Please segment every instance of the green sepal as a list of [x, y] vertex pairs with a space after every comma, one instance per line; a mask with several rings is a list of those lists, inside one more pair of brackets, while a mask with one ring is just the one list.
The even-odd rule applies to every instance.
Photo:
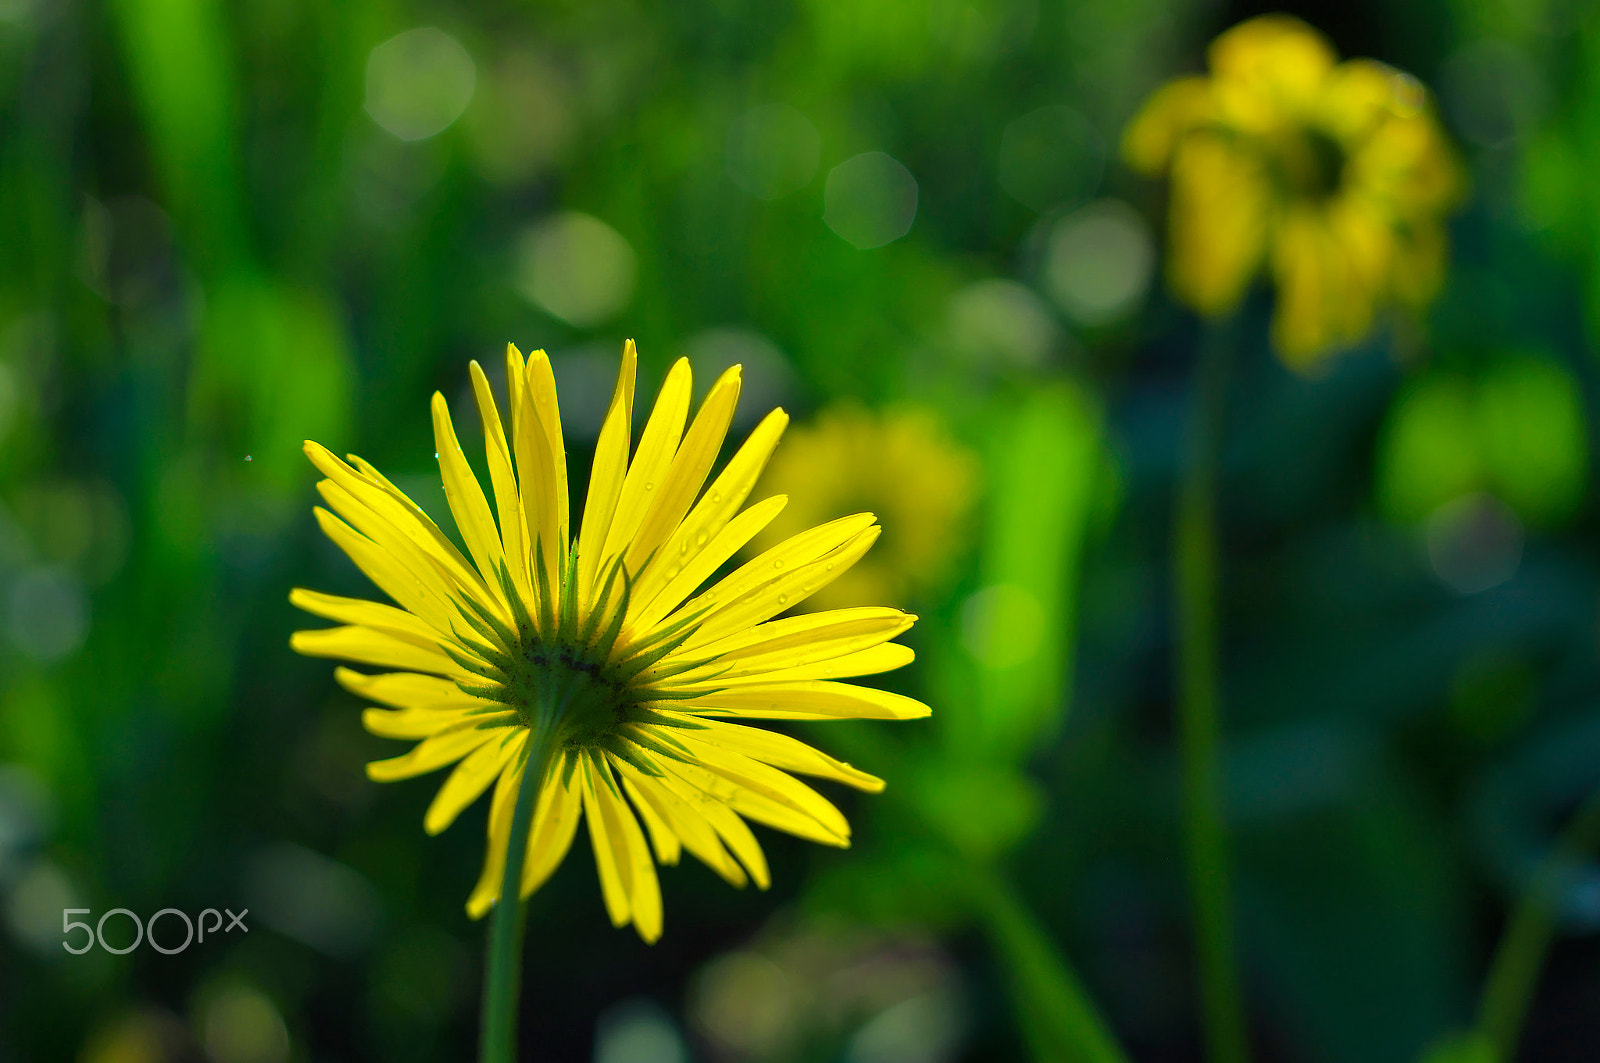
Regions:
[[628, 741], [644, 749], [670, 759], [688, 762], [694, 755], [688, 748], [667, 735], [653, 735], [639, 727], [633, 727], [619, 733]]
[[476, 660], [447, 643], [442, 642], [438, 645], [442, 651], [463, 668], [486, 679], [494, 681], [501, 681], [504, 673], [490, 665]]
[[603, 747], [607, 753], [618, 758], [648, 777], [655, 778], [665, 778], [663, 771], [647, 757], [642, 756], [631, 747], [639, 744], [620, 735], [613, 735]]
[[538, 592], [540, 617], [537, 632], [538, 637], [552, 638], [555, 619], [554, 614], [554, 595], [544, 557], [543, 541], [537, 541], [535, 553], [536, 587]]
[[669, 716], [662, 712], [649, 707], [649, 703], [633, 706], [629, 714], [627, 723], [667, 727], [689, 730], [703, 730], [708, 729], [704, 724], [685, 716]]
[[584, 752], [595, 768], [595, 774], [599, 776], [613, 794], [620, 799], [626, 800], [614, 776], [611, 766], [604, 758], [600, 750], [591, 746]]
[[[501, 704], [514, 704], [508, 700], [508, 691], [503, 685], [499, 684], [479, 686], [458, 679], [453, 681], [457, 688], [468, 695]], [[486, 711], [485, 709], [473, 709], [468, 712], [476, 713]]]
[[499, 670], [499, 674], [503, 676], [509, 674], [514, 667], [514, 659], [506, 653], [495, 649], [469, 636], [452, 626], [452, 633], [459, 644], [471, 650], [485, 662]]

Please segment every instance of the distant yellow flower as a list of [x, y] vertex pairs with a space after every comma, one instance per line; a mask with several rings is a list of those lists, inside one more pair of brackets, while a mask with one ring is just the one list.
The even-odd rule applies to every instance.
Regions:
[[784, 451], [773, 459], [762, 482], [764, 488], [791, 494], [792, 505], [754, 540], [754, 549], [764, 549], [812, 524], [859, 507], [882, 513], [890, 530], [877, 552], [812, 599], [818, 607], [839, 607], [875, 601], [904, 602], [909, 596], [938, 587], [960, 548], [979, 484], [980, 470], [976, 457], [952, 438], [934, 413], [919, 409], [898, 409], [878, 415], [850, 403], [823, 410], [813, 425], [794, 429]]
[[896, 694], [836, 681], [897, 668], [912, 660], [911, 650], [890, 642], [916, 619], [894, 608], [860, 608], [771, 620], [848, 571], [880, 533], [871, 513], [844, 517], [787, 539], [697, 594], [703, 584], [786, 506], [780, 495], [741, 510], [788, 420], [780, 409], [767, 416], [704, 492], [741, 389], [739, 366], [721, 375], [690, 423], [691, 372], [686, 359], [673, 365], [630, 461], [635, 354], [630, 340], [598, 443], [580, 532], [570, 538], [566, 460], [553, 377], [545, 354], [508, 351], [509, 435], [478, 363], [470, 372], [485, 435], [493, 510], [460, 447], [443, 396], [432, 397], [435, 439], [446, 495], [471, 560], [407, 497], [363, 459], [342, 460], [309, 440], [305, 451], [326, 478], [317, 486], [334, 513], [317, 508], [320, 526], [399, 607], [296, 589], [294, 604], [345, 626], [295, 633], [291, 644], [299, 652], [401, 670], [377, 675], [337, 670], [348, 690], [393, 708], [368, 708], [362, 721], [374, 735], [420, 741], [406, 755], [368, 765], [373, 780], [396, 781], [456, 764], [426, 813], [425, 830], [440, 832], [493, 783], [486, 862], [467, 911], [480, 917], [499, 900], [517, 795], [535, 729], [550, 726], [555, 750], [528, 837], [520, 893], [527, 896], [555, 872], [585, 817], [609, 917], [653, 942], [662, 930], [662, 903], [653, 862], [674, 865], [685, 848], [733, 884], [768, 886], [768, 865], [742, 817], [825, 844], [848, 846], [849, 824], [833, 805], [788, 772], [819, 776], [876, 792], [883, 782], [785, 735], [742, 725], [747, 720], [906, 719], [929, 714], [926, 705]]
[[1333, 349], [1359, 341], [1367, 333], [1379, 308], [1391, 301], [1418, 307], [1433, 297], [1443, 277], [1447, 247], [1443, 219], [1462, 192], [1462, 178], [1431, 109], [1426, 90], [1412, 77], [1373, 60], [1338, 61], [1328, 42], [1314, 30], [1288, 15], [1268, 15], [1246, 21], [1216, 38], [1209, 51], [1211, 76], [1178, 79], [1154, 94], [1124, 133], [1123, 152], [1132, 167], [1148, 173], [1170, 174], [1168, 279], [1176, 295], [1204, 315], [1223, 316], [1234, 309], [1265, 261], [1279, 293], [1272, 331], [1274, 345], [1286, 362], [1302, 369]]

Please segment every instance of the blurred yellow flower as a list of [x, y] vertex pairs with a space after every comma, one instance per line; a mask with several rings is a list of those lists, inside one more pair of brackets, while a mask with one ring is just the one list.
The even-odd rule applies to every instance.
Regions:
[[599, 438], [580, 531], [570, 537], [566, 459], [554, 381], [547, 356], [507, 350], [510, 424], [502, 421], [487, 379], [475, 361], [471, 367], [492, 489], [487, 497], [461, 449], [443, 396], [433, 395], [434, 437], [449, 506], [468, 550], [465, 556], [419, 507], [369, 464], [352, 455], [348, 463], [309, 440], [305, 452], [326, 478], [317, 487], [332, 510], [315, 510], [322, 528], [399, 607], [296, 589], [292, 602], [341, 626], [295, 633], [296, 651], [399, 670], [372, 676], [341, 667], [337, 677], [353, 693], [390, 707], [367, 709], [362, 722], [375, 735], [419, 742], [402, 756], [368, 765], [370, 778], [392, 782], [455, 765], [425, 815], [425, 830], [438, 834], [493, 783], [486, 864], [467, 911], [480, 917], [499, 900], [523, 772], [540, 785], [519, 886], [527, 897], [556, 870], [585, 818], [609, 917], [654, 942], [662, 930], [662, 904], [654, 863], [675, 864], [684, 848], [736, 886], [768, 883], [768, 867], [745, 818], [824, 844], [848, 846], [850, 826], [833, 804], [789, 773], [818, 776], [875, 792], [883, 782], [786, 735], [743, 725], [750, 720], [905, 719], [928, 715], [926, 705], [906, 697], [837, 680], [900, 668], [913, 652], [891, 641], [916, 619], [894, 608], [864, 608], [771, 619], [848, 571], [879, 537], [874, 517], [864, 512], [803, 530], [701, 591], [712, 575], [785, 507], [782, 496], [742, 508], [788, 421], [782, 410], [772, 410], [714, 480], [705, 484], [730, 424], [742, 382], [738, 365], [719, 378], [690, 422], [692, 379], [687, 359], [673, 365], [630, 461], [636, 353], [630, 340]]
[[813, 524], [862, 507], [881, 514], [890, 529], [874, 554], [812, 597], [818, 608], [836, 608], [876, 601], [905, 602], [909, 597], [938, 588], [963, 544], [981, 478], [978, 458], [952, 438], [937, 415], [925, 409], [903, 408], [877, 415], [851, 403], [825, 409], [812, 425], [793, 429], [786, 447], [769, 465], [762, 487], [791, 495], [791, 505], [754, 540], [752, 549], [764, 549]]
[[1157, 91], [1125, 130], [1123, 152], [1131, 167], [1170, 176], [1168, 276], [1175, 295], [1206, 316], [1231, 313], [1265, 262], [1277, 287], [1278, 301], [1272, 328], [1273, 344], [1286, 362], [1302, 370], [1333, 349], [1359, 341], [1370, 329], [1376, 312], [1389, 301], [1417, 308], [1433, 297], [1443, 277], [1447, 247], [1443, 218], [1462, 195], [1464, 179], [1432, 111], [1427, 92], [1414, 78], [1373, 60], [1339, 61], [1328, 42], [1308, 25], [1282, 14], [1249, 19], [1219, 36], [1209, 50], [1210, 77], [1183, 77]]

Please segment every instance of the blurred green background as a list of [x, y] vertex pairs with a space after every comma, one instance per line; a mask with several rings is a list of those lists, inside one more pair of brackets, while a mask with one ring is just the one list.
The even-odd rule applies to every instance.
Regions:
[[[645, 396], [681, 353], [703, 381], [734, 360], [746, 364], [745, 414], [784, 404], [811, 446], [845, 423], [912, 441], [904, 474], [885, 456], [808, 474], [825, 518], [864, 506], [884, 515], [880, 585], [925, 619], [908, 635], [920, 662], [888, 682], [935, 705], [925, 724], [820, 726], [806, 736], [890, 781], [882, 798], [839, 798], [858, 828], [853, 851], [822, 850], [767, 832], [773, 890], [735, 892], [696, 864], [665, 871], [667, 934], [654, 948], [607, 924], [584, 841], [531, 906], [523, 1041], [530, 1058], [608, 1063], [929, 1063], [1053, 1058], [1043, 998], [1052, 949], [1069, 958], [1136, 1061], [1199, 1059], [1171, 726], [1168, 511], [1198, 323], [1160, 291], [1162, 189], [1118, 164], [1119, 130], [1153, 86], [1201, 66], [1207, 40], [1262, 7], [1172, 0], [851, 0], [422, 4], [369, 0], [0, 0], [0, 1060], [247, 1063], [464, 1060], [474, 1045], [482, 934], [461, 909], [482, 855], [482, 804], [439, 839], [420, 830], [432, 784], [372, 785], [361, 766], [399, 748], [367, 735], [327, 664], [290, 654], [290, 586], [369, 595], [357, 571], [315, 531], [305, 437], [367, 457], [443, 519], [426, 404], [436, 388], [467, 414], [469, 358], [492, 364], [506, 341], [551, 351], [579, 477], [624, 336], [638, 338]], [[1579, 0], [1366, 0], [1293, 8], [1349, 54], [1383, 58], [1429, 83], [1472, 179], [1444, 292], [1425, 321], [1380, 331], [1311, 380], [1290, 374], [1267, 351], [1268, 291], [1246, 306], [1224, 458], [1224, 715], [1244, 979], [1262, 1060], [1408, 1063], [1467, 1022], [1505, 914], [1566, 817], [1600, 781], [1600, 521], [1590, 489], [1600, 288], [1600, 17]], [[1590, 1060], [1600, 1039], [1600, 864], [1562, 880], [1556, 942], [1519, 1059]], [[171, 954], [62, 951], [61, 910], [249, 908], [248, 926]]]

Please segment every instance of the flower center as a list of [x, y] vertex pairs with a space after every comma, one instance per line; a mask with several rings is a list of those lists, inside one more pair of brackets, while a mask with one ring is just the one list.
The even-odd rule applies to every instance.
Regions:
[[1291, 195], [1317, 200], [1325, 199], [1333, 195], [1341, 185], [1347, 156], [1345, 148], [1330, 134], [1314, 126], [1306, 125], [1285, 131], [1273, 139], [1270, 155], [1282, 183]]
[[640, 702], [639, 692], [620, 669], [609, 666], [587, 647], [548, 641], [535, 637], [525, 641], [518, 656], [519, 667], [503, 681], [522, 726], [532, 726], [542, 711], [553, 710], [561, 727], [566, 746], [582, 748], [599, 745], [631, 716], [629, 710]]
[[600, 584], [593, 603], [581, 617], [575, 604], [576, 557], [569, 555], [560, 595], [552, 595], [547, 580], [540, 579], [541, 596], [547, 604], [536, 623], [503, 573], [500, 581], [515, 618], [512, 627], [482, 609], [471, 622], [483, 639], [456, 632], [462, 646], [474, 650], [478, 659], [446, 649], [463, 665], [486, 682], [456, 681], [461, 690], [502, 706], [482, 726], [556, 726], [563, 746], [574, 751], [599, 748], [630, 758], [629, 746], [643, 744], [638, 726], [649, 723], [685, 724], [662, 716], [651, 705], [675, 697], [658, 688], [659, 679], [697, 667], [702, 661], [683, 661], [670, 666], [661, 662], [693, 634], [698, 621], [694, 616], [667, 626], [619, 649], [618, 641], [628, 607], [628, 580], [618, 560]]

